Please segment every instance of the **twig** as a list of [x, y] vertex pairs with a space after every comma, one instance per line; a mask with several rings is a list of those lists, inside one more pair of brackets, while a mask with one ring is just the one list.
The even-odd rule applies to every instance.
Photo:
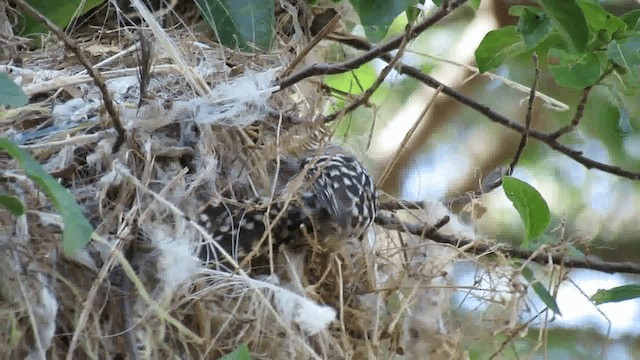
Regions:
[[546, 309], [541, 311], [530, 319], [522, 324], [511, 330], [509, 335], [502, 342], [497, 350], [490, 356], [489, 360], [493, 360], [502, 353], [506, 346], [508, 344], [513, 342], [515, 338], [519, 336], [519, 334], [523, 332], [526, 328], [530, 326], [532, 322], [536, 319], [543, 313], [547, 310]]
[[[86, 325], [94, 302], [97, 296], [97, 294], [104, 280], [111, 271], [116, 261], [114, 254], [121, 249], [124, 243], [120, 240], [117, 240], [111, 249], [111, 252], [107, 261], [100, 270], [96, 279], [93, 283], [88, 293], [74, 330], [71, 341], [69, 345], [66, 360], [73, 360], [74, 352], [79, 343], [81, 338], [85, 335], [84, 328]], [[97, 236], [95, 232], [93, 236]]]
[[[80, 75], [78, 74], [70, 76], [58, 76], [50, 80], [32, 84], [23, 87], [23, 90], [27, 96], [32, 96], [69, 86], [74, 86], [94, 81], [89, 75]], [[101, 73], [103, 79], [111, 79], [130, 76], [137, 74], [139, 69], [135, 68], [123, 68], [125, 69], [109, 70]], [[157, 66], [156, 66], [151, 70], [152, 74], [161, 74], [180, 73], [181, 70], [175, 65], [171, 64], [162, 64]]]
[[335, 64], [321, 63], [315, 64], [282, 79], [274, 85], [280, 86], [281, 90], [312, 76], [343, 73], [354, 69], [399, 47], [406, 36], [408, 41], [413, 39], [418, 35], [442, 19], [452, 11], [466, 2], [468, 0], [456, 0], [451, 3], [449, 7], [442, 7], [432, 15], [414, 27], [408, 34], [404, 34], [393, 39], [384, 44], [370, 48], [367, 52], [356, 58]]
[[349, 113], [368, 101], [373, 94], [385, 80], [388, 75], [395, 66], [402, 58], [405, 49], [409, 41], [409, 34], [412, 34], [410, 24], [405, 32], [405, 36], [404, 36], [396, 54], [382, 71], [371, 86], [365, 91], [357, 97], [354, 101], [350, 102], [347, 106], [340, 110], [324, 117], [322, 121], [324, 123], [330, 122]]
[[[525, 133], [526, 129], [523, 125], [511, 120], [505, 116], [496, 112], [486, 105], [480, 103], [458, 92], [454, 89], [445, 85], [434, 78], [424, 73], [417, 68], [400, 63], [396, 67], [397, 71], [412, 77], [430, 87], [436, 89], [442, 86], [442, 93], [447, 95], [482, 114], [490, 120], [520, 133]], [[596, 169], [608, 173], [633, 180], [640, 180], [640, 172], [635, 172], [616, 166], [597, 161], [583, 155], [582, 151], [575, 150], [558, 142], [551, 134], [531, 129], [528, 132], [528, 136], [544, 143], [554, 150], [559, 152], [565, 155], [589, 169]], [[363, 50], [367, 50], [374, 47], [364, 39], [354, 38], [347, 39], [338, 39], [340, 42], [352, 47]], [[388, 54], [382, 54], [378, 57], [387, 63], [393, 58]]]
[[[533, 83], [531, 87], [529, 97], [527, 110], [525, 120], [525, 131], [526, 132], [522, 133], [521, 140], [515, 155], [512, 161], [509, 166], [507, 174], [512, 175], [519, 160], [526, 146], [528, 134], [529, 134], [532, 117], [533, 104], [536, 96], [536, 92], [537, 84], [540, 72], [539, 67], [537, 54], [534, 52], [532, 56], [534, 65], [534, 76]], [[501, 179], [499, 180], [501, 184]]]
[[285, 77], [289, 75], [294, 68], [299, 64], [318, 43], [329, 35], [333, 31], [341, 17], [341, 14], [336, 14], [330, 21], [305, 47], [287, 67], [282, 73], [281, 77]]
[[[537, 54], [533, 53], [534, 75], [533, 83], [530, 89], [527, 110], [525, 117], [525, 131], [521, 134], [521, 139], [515, 154], [506, 172], [506, 175], [512, 175], [520, 159], [526, 145], [530, 130], [533, 106], [536, 96], [536, 90], [540, 72]], [[471, 201], [474, 198], [490, 192], [496, 189], [502, 185], [502, 175], [499, 178], [492, 182], [481, 187], [480, 191], [477, 191], [459, 196], [447, 202], [449, 207], [464, 205]]]
[[116, 130], [118, 135], [112, 148], [112, 152], [116, 153], [124, 142], [126, 138], [126, 133], [112, 99], [109, 93], [102, 75], [98, 72], [84, 55], [74, 40], [69, 37], [65, 32], [34, 8], [23, 0], [15, 0], [16, 5], [29, 15], [35, 18], [53, 32], [77, 58], [94, 80], [102, 95], [105, 108], [112, 120], [113, 125]]
[[570, 125], [565, 126], [550, 134], [549, 134], [553, 139], [557, 139], [566, 134], [574, 130], [579, 124], [584, 114], [585, 107], [592, 89], [611, 73], [615, 68], [614, 66], [603, 73], [596, 84], [585, 88], [583, 90], [582, 96], [578, 105], [575, 113]]
[[429, 229], [423, 233], [423, 237], [429, 237], [436, 233], [436, 232], [450, 222], [450, 216], [446, 215], [439, 220]]
[[565, 126], [550, 134], [551, 138], [557, 139], [566, 134], [574, 130], [578, 125], [584, 114], [584, 110], [593, 86], [590, 86], [583, 89], [582, 97], [577, 107], [573, 118], [570, 124]]
[[142, 30], [138, 34], [140, 45], [140, 50], [137, 54], [138, 68], [138, 77], [140, 89], [140, 95], [138, 105], [139, 110], [148, 99], [148, 87], [151, 81], [152, 69], [154, 58], [154, 44], [146, 35]]
[[[529, 93], [530, 89], [531, 88], [508, 78], [489, 71], [485, 72], [481, 74], [478, 68], [465, 63], [455, 61], [442, 57], [410, 49], [412, 50], [407, 50], [407, 53], [418, 55], [439, 62], [459, 67], [472, 72], [471, 76], [465, 79], [465, 83], [479, 75], [486, 77], [491, 80], [500, 82], [510, 88], [520, 92]], [[562, 102], [557, 99], [543, 93], [538, 89], [536, 92], [537, 99], [543, 102], [545, 107], [558, 111], [566, 111], [570, 109], [568, 105]], [[336, 36], [344, 36], [351, 37], [353, 35], [336, 32]], [[336, 40], [332, 35], [329, 39]]]
[[610, 262], [601, 260], [591, 256], [586, 257], [581, 259], [568, 257], [562, 254], [543, 251], [536, 254], [536, 251], [532, 251], [509, 247], [510, 246], [501, 243], [498, 248], [495, 243], [490, 245], [483, 244], [479, 244], [469, 239], [461, 238], [451, 235], [446, 235], [432, 231], [433, 227], [420, 224], [410, 223], [403, 222], [397, 219], [384, 215], [378, 215], [375, 223], [387, 229], [405, 232], [415, 235], [420, 236], [425, 233], [424, 237], [438, 243], [447, 244], [451, 245], [457, 248], [467, 248], [469, 252], [476, 254], [486, 254], [500, 252], [508, 255], [511, 257], [536, 262], [547, 266], [550, 262], [556, 265], [561, 264], [567, 267], [588, 269], [608, 273], [623, 273], [640, 274], [640, 264], [631, 262]]

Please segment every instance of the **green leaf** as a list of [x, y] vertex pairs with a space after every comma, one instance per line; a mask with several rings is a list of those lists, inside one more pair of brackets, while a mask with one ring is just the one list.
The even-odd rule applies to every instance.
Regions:
[[553, 29], [549, 17], [543, 12], [532, 7], [525, 7], [522, 12], [518, 24], [518, 29], [528, 49], [532, 49], [549, 36]]
[[63, 219], [64, 226], [63, 233], [63, 249], [66, 255], [70, 255], [83, 247], [89, 242], [93, 229], [83, 214], [72, 195], [50, 175], [46, 172], [38, 162], [25, 151], [8, 140], [0, 138], [0, 149], [4, 149], [21, 165], [27, 176], [39, 186], [47, 195], [51, 200]]
[[409, 7], [417, 4], [419, 0], [396, 0], [392, 1], [386, 0], [349, 0], [358, 15], [365, 32], [366, 37], [372, 42], [378, 42], [382, 40], [386, 34], [394, 20]]
[[221, 358], [220, 360], [251, 360], [251, 355], [248, 348], [246, 344], [241, 344], [241, 345], [237, 347], [234, 351]]
[[525, 9], [529, 8], [530, 9], [539, 10], [538, 8], [530, 6], [516, 5], [509, 7], [508, 13], [510, 16], [519, 17], [521, 16]]
[[551, 48], [548, 53], [548, 61], [549, 69], [554, 78], [556, 83], [561, 86], [581, 89], [596, 84], [601, 76], [602, 71], [599, 56], [595, 53], [581, 54], [577, 55], [571, 54], [562, 49], [555, 48]]
[[606, 52], [607, 58], [622, 68], [616, 71], [619, 75], [620, 79], [628, 92], [632, 95], [640, 88], [640, 40], [639, 36], [634, 38], [630, 38], [623, 42], [620, 42], [615, 40], [610, 43]]
[[522, 274], [525, 279], [530, 283], [534, 291], [538, 296], [543, 303], [551, 310], [555, 313], [560, 316], [562, 315], [556, 302], [552, 295], [549, 292], [535, 277], [532, 270], [526, 266], [522, 270]]
[[274, 0], [196, 0], [202, 14], [211, 27], [215, 30], [221, 44], [230, 48], [237, 48], [249, 52], [255, 52], [256, 48], [263, 50], [269, 50], [273, 36], [273, 30], [275, 25]]
[[0, 207], [4, 207], [15, 216], [19, 216], [24, 214], [25, 210], [24, 206], [18, 198], [16, 197], [4, 194], [0, 194]]
[[603, 9], [599, 4], [584, 0], [578, 0], [578, 4], [581, 8], [588, 25], [592, 33], [597, 34], [597, 37], [593, 48], [596, 49], [612, 40], [613, 34], [619, 31], [624, 31], [626, 24], [620, 19]]
[[325, 83], [332, 88], [341, 92], [352, 94], [360, 94], [372, 85], [378, 77], [375, 69], [369, 62], [349, 72], [341, 74], [334, 74], [325, 76]]
[[550, 214], [548, 206], [545, 200], [535, 188], [525, 182], [510, 176], [503, 176], [502, 181], [503, 185], [503, 189], [507, 197], [513, 204], [520, 216], [525, 227], [525, 239], [522, 246], [526, 246], [529, 240], [541, 235], [546, 229], [550, 221]]
[[487, 33], [478, 47], [475, 52], [476, 62], [481, 73], [498, 67], [508, 59], [518, 55], [526, 51], [526, 46], [518, 30], [515, 26], [509, 26], [491, 31]]
[[626, 301], [627, 300], [638, 298], [640, 297], [640, 285], [636, 284], [631, 284], [617, 287], [606, 290], [602, 289], [598, 290], [590, 299], [597, 305], [605, 303]]
[[537, 0], [550, 18], [554, 26], [561, 34], [573, 52], [581, 53], [585, 51], [589, 38], [589, 29], [583, 13], [580, 7], [575, 0]]
[[414, 22], [418, 17], [421, 11], [420, 9], [419, 9], [415, 6], [409, 6], [405, 11], [407, 19], [407, 22], [410, 23]]
[[627, 29], [629, 30], [633, 30], [640, 31], [640, 10], [633, 10], [621, 16], [620, 19], [621, 20], [627, 25]]
[[20, 107], [26, 105], [28, 102], [28, 98], [23, 92], [21, 87], [16, 84], [6, 73], [0, 73], [0, 105], [7, 105], [13, 107]]
[[[29, 0], [28, 3], [59, 27], [66, 28], [74, 17], [78, 17], [104, 2], [100, 0]], [[28, 36], [33, 36], [39, 34], [47, 33], [48, 31], [38, 20], [25, 14], [21, 14], [19, 22], [16, 28], [21, 35]]]

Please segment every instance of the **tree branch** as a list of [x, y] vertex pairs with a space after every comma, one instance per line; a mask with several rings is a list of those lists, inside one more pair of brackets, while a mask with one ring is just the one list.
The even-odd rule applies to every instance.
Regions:
[[[508, 170], [507, 175], [512, 175], [518, 163], [526, 145], [528, 136], [530, 129], [532, 117], [533, 104], [535, 99], [536, 90], [540, 72], [539, 67], [537, 54], [534, 52], [533, 56], [534, 70], [534, 76], [533, 83], [531, 87], [530, 92], [525, 120], [525, 130], [522, 134], [520, 143], [512, 161], [509, 166]], [[503, 181], [499, 178], [500, 183]]]
[[102, 95], [105, 108], [112, 120], [113, 125], [117, 132], [118, 136], [112, 148], [112, 152], [117, 152], [126, 139], [126, 133], [112, 99], [106, 87], [105, 81], [100, 72], [95, 69], [79, 48], [77, 44], [63, 31], [51, 21], [30, 5], [24, 0], [16, 0], [15, 3], [27, 14], [35, 18], [56, 35], [77, 58], [87, 71], [89, 75], [93, 78]]
[[[435, 89], [442, 87], [442, 92], [463, 104], [477, 111], [492, 121], [523, 134], [527, 131], [526, 127], [492, 110], [490, 107], [480, 103], [460, 93], [414, 67], [399, 62], [396, 67], [397, 71], [412, 77], [426, 85]], [[640, 180], [640, 172], [635, 172], [616, 166], [600, 162], [587, 157], [583, 155], [582, 151], [575, 150], [558, 142], [553, 133], [549, 134], [532, 129], [528, 131], [528, 136], [544, 143], [553, 149], [565, 155], [589, 169], [597, 169], [604, 172], [633, 180]], [[369, 42], [361, 38], [351, 37], [347, 39], [341, 38], [331, 38], [337, 41], [360, 50], [369, 50], [373, 47]], [[386, 53], [379, 56], [384, 62], [390, 62], [392, 58], [390, 54]]]
[[[353, 59], [338, 63], [331, 64], [327, 63], [317, 63], [289, 76], [283, 78], [276, 82], [275, 86], [279, 86], [281, 90], [286, 88], [300, 81], [313, 76], [344, 73], [357, 68], [362, 65], [389, 52], [398, 48], [406, 37], [407, 42], [413, 39], [467, 1], [468, 0], [454, 0], [447, 6], [442, 6], [432, 15], [411, 29], [408, 35], [404, 34], [376, 47], [370, 46], [365, 53], [360, 56]], [[391, 62], [391, 56], [387, 62]]]
[[378, 215], [376, 218], [376, 223], [386, 229], [405, 232], [426, 238], [438, 243], [451, 245], [457, 248], [461, 248], [465, 247], [465, 250], [474, 254], [487, 254], [500, 252], [508, 255], [513, 258], [533, 261], [543, 265], [548, 265], [550, 261], [555, 265], [561, 265], [566, 267], [587, 269], [609, 273], [625, 273], [640, 274], [640, 264], [629, 262], [610, 262], [601, 260], [591, 256], [581, 259], [569, 257], [562, 254], [544, 251], [539, 253], [532, 251], [513, 248], [503, 244], [479, 244], [469, 239], [460, 238], [450, 235], [445, 235], [438, 233], [435, 227], [412, 223], [407, 223], [386, 215]]

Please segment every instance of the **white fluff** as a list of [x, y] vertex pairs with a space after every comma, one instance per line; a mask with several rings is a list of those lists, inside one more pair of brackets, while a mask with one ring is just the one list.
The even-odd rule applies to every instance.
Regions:
[[314, 335], [326, 329], [329, 325], [336, 317], [336, 311], [331, 307], [324, 305], [319, 305], [308, 299], [300, 296], [288, 290], [279, 287], [280, 290], [273, 293], [275, 306], [277, 310], [281, 313], [284, 319], [297, 324], [303, 332], [309, 335]]
[[194, 121], [201, 124], [213, 124], [231, 126], [246, 126], [263, 119], [269, 112], [268, 100], [272, 93], [280, 88], [271, 86], [275, 76], [275, 68], [259, 73], [248, 73], [228, 83], [221, 84], [214, 88], [208, 96], [194, 99], [188, 102], [187, 106], [192, 112]]
[[205, 269], [204, 271], [212, 277], [213, 282], [219, 282], [212, 287], [223, 286], [240, 286], [262, 290], [266, 290], [273, 299], [273, 304], [276, 310], [285, 321], [296, 324], [307, 335], [314, 335], [328, 328], [330, 324], [336, 317], [336, 311], [329, 306], [317, 304], [311, 300], [270, 282], [267, 280], [259, 280], [215, 270]]
[[[58, 303], [54, 295], [48, 287], [44, 284], [46, 281], [43, 276], [37, 276], [41, 286], [36, 296], [36, 305], [33, 310], [33, 314], [37, 325], [37, 331], [38, 343], [42, 351], [46, 352], [51, 346], [56, 327], [56, 319], [58, 308]], [[29, 360], [34, 359], [41, 359], [41, 354], [40, 349], [32, 349], [29, 354], [25, 359]]]
[[170, 238], [167, 233], [168, 229], [161, 227], [154, 227], [150, 232], [149, 237], [160, 251], [160, 255], [157, 262], [158, 277], [161, 282], [164, 293], [172, 293], [177, 290], [179, 286], [183, 284], [199, 271], [199, 260], [192, 255], [192, 250], [188, 240], [184, 237]]

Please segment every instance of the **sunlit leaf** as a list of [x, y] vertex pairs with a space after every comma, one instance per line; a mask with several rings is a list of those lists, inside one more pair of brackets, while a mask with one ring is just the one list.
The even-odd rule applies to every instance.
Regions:
[[601, 289], [596, 292], [591, 298], [594, 303], [598, 305], [603, 303], [618, 302], [634, 299], [640, 297], [640, 284], [632, 284], [612, 288], [607, 290]]
[[593, 40], [593, 44], [590, 48], [597, 49], [608, 43], [616, 33], [624, 31], [626, 24], [620, 19], [605, 10], [598, 4], [588, 0], [578, 0], [578, 4], [582, 10], [588, 25], [592, 33], [596, 34]]
[[556, 83], [561, 86], [581, 89], [596, 84], [600, 78], [602, 71], [599, 57], [596, 53], [580, 54], [572, 54], [562, 49], [555, 48], [551, 48], [548, 53], [548, 61], [549, 69]]
[[503, 185], [503, 189], [507, 197], [513, 204], [520, 216], [525, 227], [525, 239], [522, 246], [526, 246], [529, 240], [541, 235], [546, 229], [550, 221], [550, 214], [548, 206], [545, 200], [535, 188], [525, 182], [510, 176], [504, 176], [502, 179]]
[[522, 270], [522, 274], [525, 279], [530, 283], [535, 293], [546, 306], [555, 313], [560, 316], [562, 315], [555, 299], [550, 293], [535, 277], [532, 270], [526, 266]]
[[352, 94], [360, 94], [368, 88], [373, 85], [377, 77], [376, 71], [371, 64], [365, 64], [349, 72], [338, 74], [327, 75], [325, 78], [325, 83], [332, 88], [341, 92]]
[[21, 165], [27, 176], [41, 188], [46, 194], [62, 217], [64, 225], [63, 234], [63, 251], [68, 255], [72, 254], [83, 247], [89, 242], [93, 229], [83, 214], [72, 195], [50, 175], [46, 172], [38, 162], [25, 151], [20, 148], [6, 139], [0, 139], [0, 148], [6, 151]]
[[516, 26], [509, 26], [491, 31], [487, 33], [475, 52], [476, 62], [480, 72], [484, 72], [498, 67], [508, 59], [520, 54], [526, 51], [526, 46]]
[[585, 51], [589, 38], [589, 29], [584, 15], [580, 7], [575, 0], [538, 0], [545, 12], [550, 18], [554, 26], [561, 34], [573, 52], [581, 53]]
[[509, 7], [508, 14], [511, 16], [517, 17], [521, 16], [525, 9], [529, 8], [530, 9], [540, 10], [538, 8], [530, 6], [516, 5]]
[[230, 353], [225, 356], [220, 359], [222, 360], [251, 360], [251, 355], [249, 350], [246, 344], [242, 344], [239, 346]]
[[364, 29], [366, 35], [369, 40], [375, 43], [381, 41], [387, 33], [395, 18], [407, 10], [411, 6], [415, 6], [419, 0], [396, 0], [392, 1], [386, 0], [349, 0], [358, 15], [360, 22]]

